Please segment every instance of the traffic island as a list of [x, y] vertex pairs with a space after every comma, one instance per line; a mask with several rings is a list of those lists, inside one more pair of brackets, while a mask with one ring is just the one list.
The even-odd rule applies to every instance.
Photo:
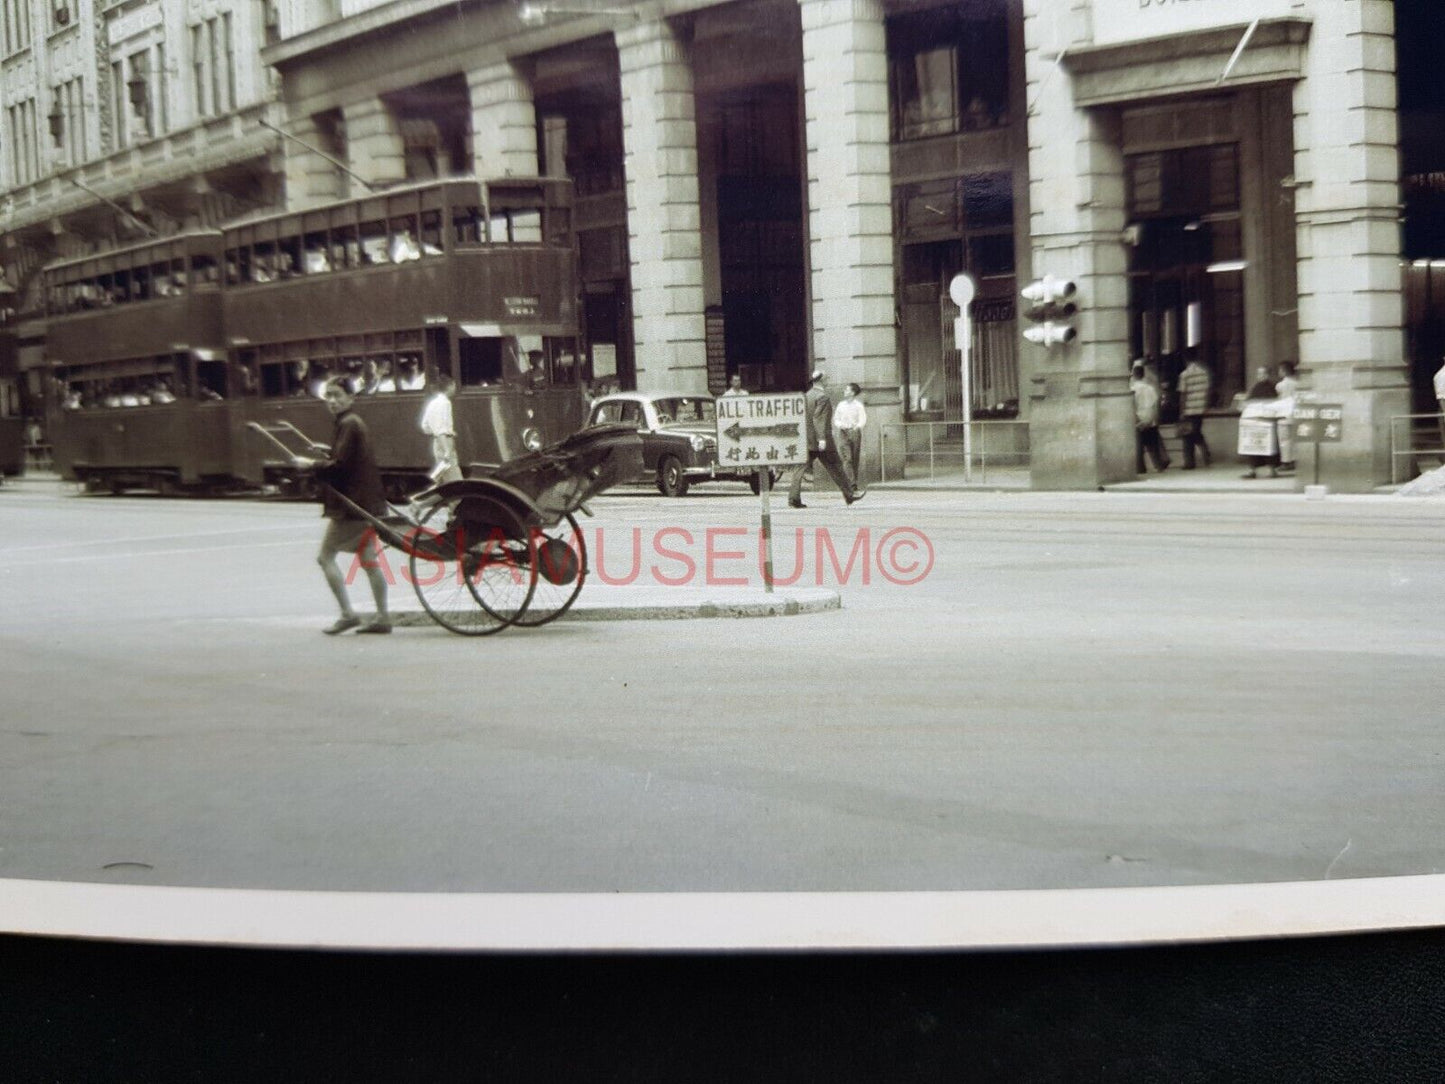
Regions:
[[[572, 607], [555, 620], [574, 621], [668, 620], [798, 616], [842, 609], [840, 592], [828, 588], [782, 588], [770, 593], [760, 588], [670, 588], [658, 586], [609, 586], [588, 584]], [[425, 610], [408, 608], [391, 611], [392, 624], [397, 627], [437, 627]], [[364, 621], [372, 615], [361, 614]]]

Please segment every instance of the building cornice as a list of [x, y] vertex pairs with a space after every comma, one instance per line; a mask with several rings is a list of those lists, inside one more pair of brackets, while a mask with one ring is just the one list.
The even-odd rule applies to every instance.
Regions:
[[1075, 47], [1065, 51], [1058, 61], [1073, 77], [1074, 103], [1082, 107], [1119, 104], [1146, 99], [1204, 91], [1228, 90], [1239, 86], [1302, 79], [1305, 73], [1305, 51], [1313, 25], [1307, 18], [1261, 19], [1224, 80], [1220, 78], [1250, 27], [1250, 23], [1143, 39], [1117, 44]]

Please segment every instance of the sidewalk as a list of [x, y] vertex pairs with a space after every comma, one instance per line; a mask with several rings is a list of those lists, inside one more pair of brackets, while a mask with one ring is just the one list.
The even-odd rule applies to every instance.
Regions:
[[[1216, 461], [1212, 467], [1184, 471], [1175, 465], [1160, 473], [1149, 473], [1128, 481], [1107, 484], [1100, 488], [1110, 492], [1243, 493], [1303, 493], [1303, 487], [1313, 480], [1307, 469], [1270, 479], [1266, 470], [1256, 479], [1243, 479], [1244, 466], [1232, 460], [1227, 463]], [[985, 491], [1032, 490], [1028, 467], [988, 467], [986, 471], [976, 467], [968, 478], [960, 464], [936, 467], [931, 476], [926, 465], [921, 468], [914, 466], [907, 477], [872, 483], [869, 487], [884, 491], [917, 491], [980, 490]], [[1398, 487], [1380, 487], [1376, 492], [1389, 493]]]

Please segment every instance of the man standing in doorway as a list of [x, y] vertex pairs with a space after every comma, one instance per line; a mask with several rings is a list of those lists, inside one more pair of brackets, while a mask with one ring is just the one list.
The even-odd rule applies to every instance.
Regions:
[[864, 496], [864, 491], [857, 489], [848, 477], [836, 450], [831, 443], [833, 404], [824, 386], [825, 374], [820, 368], [812, 373], [810, 386], [806, 394], [806, 436], [808, 447], [806, 462], [795, 467], [789, 490], [789, 505], [794, 508], [806, 508], [801, 499], [801, 491], [804, 475], [815, 460], [821, 461], [849, 505]]
[[1202, 431], [1203, 417], [1208, 408], [1211, 386], [1211, 376], [1196, 356], [1192, 356], [1178, 378], [1178, 387], [1183, 438], [1184, 470], [1196, 469], [1195, 450], [1197, 446], [1202, 456], [1203, 465], [1208, 468], [1212, 462], [1212, 457]]
[[1158, 428], [1159, 414], [1159, 391], [1147, 380], [1145, 367], [1142, 362], [1135, 362], [1132, 368], [1130, 388], [1134, 398], [1136, 421], [1136, 474], [1145, 474], [1145, 455], [1147, 451], [1156, 472], [1163, 472], [1171, 463], [1162, 445]]
[[730, 377], [728, 388], [722, 393], [723, 397], [732, 397], [745, 396], [749, 394], [748, 390], [742, 386], [741, 376], [735, 373]]

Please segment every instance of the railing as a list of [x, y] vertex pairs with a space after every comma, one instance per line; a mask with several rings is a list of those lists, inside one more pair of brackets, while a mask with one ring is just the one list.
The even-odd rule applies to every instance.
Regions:
[[[929, 478], [934, 478], [941, 467], [950, 471], [962, 470], [965, 482], [973, 482], [977, 462], [978, 481], [986, 483], [990, 457], [998, 467], [1000, 459], [1012, 466], [1027, 466], [1029, 462], [1028, 422], [1010, 419], [969, 422], [971, 455], [963, 454], [963, 421], [888, 422], [879, 427], [880, 482], [887, 482], [890, 454], [897, 459], [900, 469], [894, 481], [906, 477], [909, 458], [921, 459], [926, 452]], [[957, 439], [939, 440], [938, 429], [957, 431]], [[912, 448], [910, 436], [926, 430], [926, 440], [921, 438]]]
[[[1439, 457], [1445, 464], [1445, 416], [1437, 413], [1398, 415], [1390, 417], [1390, 458], [1391, 484], [1398, 484], [1401, 480], [1400, 461], [1423, 456]], [[1414, 439], [1418, 421], [1427, 419], [1436, 423], [1434, 446], [1416, 447]], [[1404, 432], [1402, 442], [1400, 423], [1409, 423]]]

